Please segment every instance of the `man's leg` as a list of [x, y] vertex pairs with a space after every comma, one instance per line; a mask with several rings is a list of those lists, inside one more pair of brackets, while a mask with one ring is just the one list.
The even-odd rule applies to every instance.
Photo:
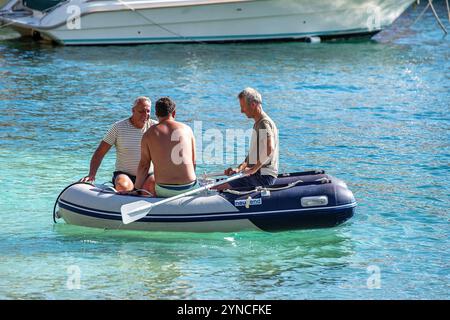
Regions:
[[154, 196], [156, 196], [155, 185], [155, 181], [154, 174], [150, 174], [146, 179], [143, 185], [143, 189], [147, 190], [148, 191]]
[[257, 180], [254, 175], [250, 176], [246, 176], [236, 180], [225, 183], [216, 187], [212, 188], [218, 191], [221, 191], [226, 189], [245, 188], [250, 188], [259, 185], [258, 181]]
[[262, 176], [260, 173], [256, 173], [253, 175], [244, 177], [218, 186], [213, 188], [218, 191], [221, 191], [226, 189], [245, 188], [251, 188], [260, 186], [263, 187], [267, 187], [274, 184], [276, 178], [266, 175]]
[[212, 188], [214, 190], [220, 191], [228, 189], [232, 189], [232, 185], [231, 187], [230, 184], [226, 183]]
[[115, 188], [118, 192], [128, 192], [133, 190], [134, 189], [134, 185], [132, 181], [128, 175], [124, 174], [118, 174], [116, 177], [114, 182]]

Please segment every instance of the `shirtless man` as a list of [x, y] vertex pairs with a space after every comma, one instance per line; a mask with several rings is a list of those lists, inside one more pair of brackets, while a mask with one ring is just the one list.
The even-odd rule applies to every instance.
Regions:
[[175, 103], [169, 97], [165, 97], [158, 100], [155, 106], [155, 110], [159, 123], [151, 127], [144, 135], [141, 142], [141, 157], [137, 172], [136, 189], [146, 188], [144, 181], [147, 175], [151, 161], [154, 167], [155, 186], [154, 190], [148, 189], [150, 192], [155, 191], [157, 197], [171, 197], [191, 190], [197, 188], [197, 181], [195, 171], [195, 162], [196, 158], [195, 149], [195, 141], [193, 133], [190, 127], [182, 123], [175, 121], [176, 109]]

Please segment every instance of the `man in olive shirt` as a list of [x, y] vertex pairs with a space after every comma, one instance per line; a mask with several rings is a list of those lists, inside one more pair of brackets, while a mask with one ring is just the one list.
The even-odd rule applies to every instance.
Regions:
[[278, 161], [279, 157], [278, 146], [278, 131], [276, 126], [272, 119], [263, 111], [262, 104], [262, 99], [260, 93], [252, 88], [245, 88], [238, 96], [242, 113], [255, 121], [251, 140], [249, 153], [243, 163], [236, 168], [229, 168], [223, 172], [227, 175], [232, 175], [241, 172], [246, 173], [245, 177], [230, 182], [219, 186], [215, 189], [220, 190], [243, 187], [266, 186], [273, 185], [278, 174]]

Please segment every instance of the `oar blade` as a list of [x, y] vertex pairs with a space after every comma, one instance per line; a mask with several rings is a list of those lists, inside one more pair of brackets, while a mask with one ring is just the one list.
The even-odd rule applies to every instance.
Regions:
[[135, 221], [140, 219], [146, 216], [152, 208], [153, 204], [149, 202], [140, 200], [142, 201], [138, 201], [127, 204], [121, 206], [121, 212], [122, 220], [124, 224], [128, 224]]
[[169, 198], [152, 203], [142, 200], [123, 205], [122, 204], [121, 210], [122, 220], [124, 224], [128, 224], [135, 221], [140, 219], [146, 216], [152, 208], [166, 203], [174, 200], [182, 198], [189, 195], [192, 195], [219, 185], [241, 178], [245, 176], [243, 173], [238, 173], [222, 181], [218, 181], [214, 183], [192, 190], [185, 192]]

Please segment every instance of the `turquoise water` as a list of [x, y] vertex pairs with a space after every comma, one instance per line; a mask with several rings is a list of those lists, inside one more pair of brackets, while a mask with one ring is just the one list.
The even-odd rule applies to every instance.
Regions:
[[[374, 40], [309, 44], [296, 42], [216, 45], [156, 45], [108, 47], [61, 47], [14, 40], [0, 41], [0, 299], [382, 299], [448, 299], [450, 290], [449, 266], [450, 140], [450, 39], [444, 37], [429, 11], [417, 25], [409, 27], [420, 11], [411, 9], [389, 29], [380, 34]], [[359, 203], [356, 216], [343, 226], [331, 229], [275, 233], [252, 232], [223, 234], [151, 233], [100, 230], [71, 226], [61, 222], [53, 226], [51, 215], [55, 199], [63, 187], [87, 174], [90, 157], [108, 126], [115, 121], [128, 115], [131, 101], [138, 95], [148, 95], [154, 100], [168, 94], [178, 102], [178, 118], [190, 124], [202, 120], [203, 129], [249, 128], [253, 124], [240, 114], [236, 94], [247, 85], [262, 91], [265, 109], [278, 124], [281, 142], [280, 161], [284, 172], [321, 168], [347, 182]], [[111, 152], [104, 161], [97, 177], [98, 182], [108, 181], [114, 165], [114, 156]], [[202, 163], [200, 171], [216, 171], [226, 165]], [[13, 37], [12, 31], [0, 30], [1, 39]], [[443, 6], [437, 10], [445, 17]]]

